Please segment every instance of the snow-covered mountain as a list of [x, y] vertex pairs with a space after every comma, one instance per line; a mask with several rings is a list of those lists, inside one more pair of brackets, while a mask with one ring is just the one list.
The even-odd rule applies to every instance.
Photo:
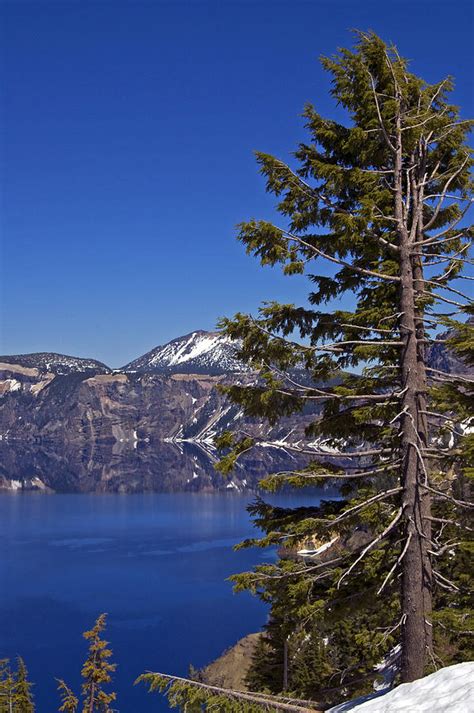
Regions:
[[230, 338], [218, 332], [210, 332], [199, 330], [173, 340], [166, 344], [155, 348], [124, 366], [120, 371], [129, 372], [178, 373], [189, 373], [213, 375], [243, 372], [249, 369], [236, 358], [237, 345]]
[[99, 373], [110, 373], [111, 369], [101, 362], [96, 360], [71, 356], [55, 353], [36, 353], [17, 355], [0, 356], [0, 363], [20, 365], [25, 368], [36, 369], [41, 373], [49, 372], [58, 375], [66, 375], [74, 373], [82, 373], [86, 372]]
[[[44, 486], [56, 490], [124, 490], [128, 492], [150, 489], [179, 488], [251, 487], [265, 474], [304, 466], [311, 452], [315, 459], [328, 451], [338, 458], [333, 462], [342, 467], [347, 464], [344, 452], [348, 445], [343, 441], [336, 443], [320, 438], [308, 442], [305, 428], [320, 415], [320, 403], [308, 404], [304, 412], [285, 417], [272, 427], [257, 419], [249, 418], [217, 388], [220, 384], [253, 383], [256, 377], [236, 359], [236, 345], [220, 333], [197, 331], [153, 350], [119, 370], [112, 371], [99, 361], [50, 353], [0, 357], [0, 449], [6, 447], [0, 455], [0, 488], [37, 487], [33, 478], [39, 477]], [[212, 440], [218, 432], [241, 429], [260, 441], [260, 448], [244, 456], [241, 469], [231, 482], [218, 481], [213, 466], [216, 456]], [[61, 461], [47, 454], [38, 460], [37, 443], [52, 444], [63, 453]], [[126, 476], [119, 469], [113, 477], [111, 462], [124, 451], [127, 455]], [[92, 478], [89, 466], [97, 456], [98, 461]], [[305, 443], [306, 455], [302, 459], [298, 447]], [[84, 453], [89, 453], [86, 469], [81, 465]], [[74, 474], [67, 464], [76, 463]], [[25, 444], [30, 444], [31, 458], [27, 453]], [[150, 464], [144, 471], [143, 459]], [[144, 475], [141, 480], [136, 474], [143, 471]], [[100, 449], [105, 449], [109, 455], [102, 455]]]

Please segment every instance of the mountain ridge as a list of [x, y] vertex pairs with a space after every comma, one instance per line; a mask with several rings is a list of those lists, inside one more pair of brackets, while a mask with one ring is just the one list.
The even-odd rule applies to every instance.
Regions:
[[[83, 372], [90, 372], [107, 374], [116, 373], [148, 373], [168, 375], [175, 374], [203, 374], [212, 376], [251, 373], [250, 367], [238, 359], [239, 342], [218, 331], [196, 330], [175, 338], [150, 350], [117, 369], [113, 369], [99, 360], [62, 354], [54, 352], [40, 352], [25, 354], [0, 356], [0, 363], [16, 364], [26, 368], [37, 368], [41, 373], [49, 372], [61, 375]], [[430, 345], [427, 355], [432, 366], [451, 372], [462, 374], [470, 373], [471, 368], [440, 343]], [[448, 333], [439, 336], [445, 337]]]
[[94, 359], [79, 357], [53, 352], [34, 352], [32, 353], [9, 355], [0, 355], [0, 363], [16, 365], [31, 369], [36, 369], [41, 372], [48, 372], [60, 375], [64, 375], [76, 372], [86, 372], [111, 373], [112, 369], [102, 362]]
[[[312, 402], [300, 413], [285, 417], [270, 427], [261, 420], [247, 416], [216, 387], [220, 384], [255, 383], [256, 374], [250, 370], [244, 371], [222, 334], [199, 330], [158, 347], [126, 366], [129, 371], [113, 370], [98, 361], [65, 356], [48, 352], [0, 357], [0, 489], [48, 488], [55, 491], [94, 492], [110, 491], [139, 492], [168, 488], [201, 489], [243, 489], [254, 486], [268, 473], [304, 466], [313, 451], [320, 454], [329, 448], [334, 455], [335, 445], [320, 439], [308, 443], [305, 428], [320, 416], [321, 406]], [[214, 436], [221, 431], [241, 429], [257, 439], [261, 446], [243, 457], [242, 467], [227, 482], [215, 474], [214, 465], [218, 457], [214, 444]], [[344, 442], [337, 446], [338, 459], [334, 463], [344, 467]], [[447, 352], [449, 369], [457, 372], [455, 357]], [[306, 456], [299, 455], [297, 446], [304, 441]], [[438, 360], [444, 355], [437, 350], [432, 356]]]

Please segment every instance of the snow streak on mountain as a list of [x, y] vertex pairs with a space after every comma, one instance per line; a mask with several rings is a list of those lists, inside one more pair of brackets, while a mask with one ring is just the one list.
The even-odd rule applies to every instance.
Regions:
[[249, 369], [236, 358], [237, 346], [230, 338], [218, 332], [208, 332], [200, 330], [174, 340], [162, 346], [157, 347], [123, 367], [121, 371], [130, 372], [134, 371], [145, 372], [180, 373], [202, 373], [213, 375], [243, 372]]

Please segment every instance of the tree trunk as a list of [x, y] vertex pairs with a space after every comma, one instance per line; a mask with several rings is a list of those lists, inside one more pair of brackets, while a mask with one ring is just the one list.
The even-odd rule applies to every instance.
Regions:
[[288, 689], [288, 638], [290, 637], [285, 637], [284, 641], [283, 650], [283, 692], [286, 692]]
[[402, 564], [402, 681], [411, 681], [423, 676], [427, 650], [431, 645], [431, 628], [428, 622], [431, 614], [431, 569], [428, 551], [430, 544], [424, 529], [429, 520], [429, 499], [426, 491], [422, 486], [425, 479], [421, 453], [426, 443], [425, 420], [420, 418], [420, 380], [419, 367], [424, 372], [424, 364], [418, 362], [418, 358], [412, 266], [409, 255], [402, 259], [401, 310], [403, 314], [402, 338], [404, 345], [402, 353], [401, 370], [405, 392], [403, 399], [404, 414], [402, 424], [401, 445], [403, 462], [402, 469], [404, 535], [409, 542]]
[[[425, 640], [426, 654], [432, 657], [433, 651], [432, 602], [432, 588], [433, 582], [431, 556], [429, 552], [432, 543], [431, 494], [427, 489], [421, 489], [421, 499], [423, 563], [423, 572], [424, 578], [423, 593], [425, 624]], [[417, 403], [418, 407], [417, 416], [417, 429], [420, 445], [427, 448], [429, 438], [429, 430], [427, 414], [426, 341], [424, 319], [424, 311], [417, 310], [415, 314], [415, 324], [417, 344], [417, 355], [418, 363], [417, 370], [418, 382]], [[421, 256], [412, 256], [415, 293], [424, 289], [424, 277]], [[420, 209], [416, 237], [417, 241], [421, 241], [424, 237], [423, 224], [423, 207], [424, 191], [423, 186], [419, 192], [418, 198]], [[425, 165], [424, 146], [419, 179], [421, 185], [426, 168]], [[428, 472], [428, 459], [424, 458], [424, 466]], [[424, 471], [421, 475], [423, 480], [427, 479]]]
[[[423, 676], [427, 653], [431, 648], [431, 566], [429, 552], [430, 543], [429, 534], [425, 529], [429, 522], [430, 499], [426, 490], [422, 487], [426, 477], [423, 451], [427, 443], [427, 422], [420, 410], [425, 410], [426, 378], [424, 358], [424, 334], [423, 321], [416, 309], [416, 289], [423, 285], [422, 280], [421, 264], [413, 261], [412, 251], [413, 231], [409, 232], [403, 208], [402, 151], [400, 121], [398, 117], [398, 130], [395, 161], [395, 215], [397, 219], [400, 256], [400, 330], [403, 343], [400, 362], [402, 387], [405, 391], [402, 400], [403, 413], [401, 427], [402, 474], [402, 503], [405, 541], [408, 545], [402, 561], [401, 605], [402, 613], [402, 650], [401, 677], [403, 682], [411, 681]], [[422, 194], [417, 196], [417, 205], [413, 205], [411, 220], [422, 221]], [[415, 239], [419, 233], [414, 230]]]

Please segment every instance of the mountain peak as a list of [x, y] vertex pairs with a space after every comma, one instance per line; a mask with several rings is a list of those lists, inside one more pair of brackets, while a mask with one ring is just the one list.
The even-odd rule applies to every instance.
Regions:
[[50, 372], [60, 375], [65, 375], [80, 372], [108, 373], [111, 371], [109, 367], [97, 360], [72, 356], [51, 352], [40, 352], [25, 354], [0, 356], [0, 363], [15, 364], [29, 368], [35, 368], [42, 372]]
[[122, 371], [133, 371], [161, 373], [204, 373], [212, 375], [241, 372], [248, 369], [236, 358], [237, 345], [228, 336], [216, 331], [197, 330], [156, 347], [123, 367]]

